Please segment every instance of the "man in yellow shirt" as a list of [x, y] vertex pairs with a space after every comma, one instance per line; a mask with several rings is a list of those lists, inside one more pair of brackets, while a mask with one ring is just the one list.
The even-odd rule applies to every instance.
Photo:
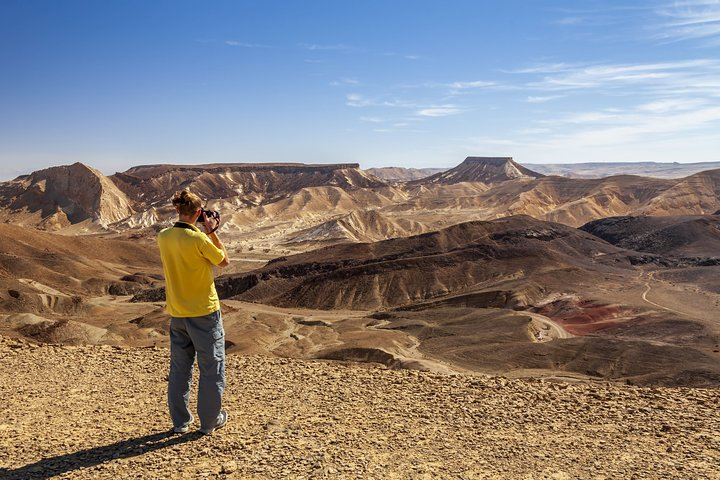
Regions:
[[[171, 317], [170, 330], [171, 352], [168, 392], [168, 404], [175, 432], [182, 433], [188, 432], [194, 419], [188, 407], [193, 364], [196, 356], [200, 373], [197, 405], [201, 433], [208, 434], [226, 424], [229, 415], [222, 408], [222, 399], [225, 383], [225, 363], [224, 332], [219, 299], [214, 283], [213, 266], [226, 267], [229, 263], [226, 249], [215, 232], [220, 221], [206, 216], [199, 197], [185, 190], [175, 194], [172, 202], [179, 216], [179, 222], [159, 233], [158, 240], [166, 283], [166, 311]], [[204, 223], [204, 232], [194, 225], [202, 215]]]

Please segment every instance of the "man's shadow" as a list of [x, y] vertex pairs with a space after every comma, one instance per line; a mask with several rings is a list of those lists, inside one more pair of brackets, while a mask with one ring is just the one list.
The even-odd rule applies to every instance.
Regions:
[[127, 458], [199, 439], [203, 436], [198, 432], [180, 435], [167, 431], [127, 440], [120, 441], [113, 444], [96, 447], [76, 452], [43, 459], [34, 463], [14, 469], [0, 468], [0, 479], [45, 479], [75, 470], [94, 466], [117, 459]]

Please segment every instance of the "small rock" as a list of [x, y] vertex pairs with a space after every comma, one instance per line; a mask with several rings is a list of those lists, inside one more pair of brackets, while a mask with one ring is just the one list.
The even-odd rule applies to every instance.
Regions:
[[238, 470], [237, 462], [233, 461], [225, 462], [222, 466], [221, 473], [228, 474], [233, 473]]

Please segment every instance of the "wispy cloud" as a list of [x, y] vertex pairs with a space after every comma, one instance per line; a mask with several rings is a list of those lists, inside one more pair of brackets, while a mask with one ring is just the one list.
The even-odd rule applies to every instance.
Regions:
[[596, 146], [621, 145], [625, 143], [641, 141], [646, 143], [659, 136], [661, 137], [671, 134], [708, 128], [717, 124], [720, 120], [720, 106], [689, 111], [685, 111], [670, 115], [640, 115], [636, 112], [630, 112], [622, 116], [616, 117], [613, 123], [599, 128], [585, 129], [552, 137], [549, 141], [549, 145], [572, 147], [577, 146], [589, 147]]
[[232, 40], [227, 40], [226, 39], [225, 44], [229, 46], [247, 48], [272, 48], [272, 47], [268, 45], [243, 42]]
[[432, 106], [425, 108], [420, 109], [415, 112], [416, 115], [420, 117], [442, 117], [454, 115], [464, 112], [462, 111], [464, 110], [455, 105], [441, 105], [439, 106]]
[[707, 41], [709, 45], [715, 46], [720, 45], [720, 1], [714, 0], [685, 0], [667, 4], [657, 9], [656, 14], [664, 20], [657, 26], [659, 30], [656, 34], [656, 38], [669, 41], [680, 41], [696, 39], [701, 39]]
[[496, 85], [496, 82], [492, 81], [477, 80], [475, 81], [456, 81], [446, 85], [453, 90], [461, 90], [483, 88], [488, 87]]
[[564, 17], [554, 22], [557, 25], [569, 26], [570, 25], [579, 25], [584, 23], [586, 19], [582, 17], [575, 16], [573, 17]]
[[381, 55], [387, 57], [395, 57], [402, 58], [408, 60], [419, 60], [423, 58], [421, 55], [411, 54], [401, 54], [393, 52], [385, 52]]
[[387, 107], [410, 108], [415, 107], [414, 104], [399, 100], [394, 99], [392, 100], [386, 100], [368, 97], [355, 93], [346, 95], [346, 105], [353, 107]]
[[312, 51], [344, 51], [357, 50], [353, 47], [345, 44], [314, 44], [303, 43], [299, 44], [300, 49], [301, 48]]
[[380, 117], [368, 117], [362, 116], [364, 117], [360, 117], [360, 121], [368, 123], [384, 123], [385, 121], [386, 120]]
[[657, 114], [685, 110], [690, 110], [698, 108], [707, 103], [707, 101], [703, 99], [687, 98], [677, 98], [675, 99], [663, 99], [643, 104], [637, 107], [639, 111]]
[[344, 86], [360, 86], [361, 82], [355, 79], [349, 78], [342, 78], [342, 79], [330, 82], [330, 85], [335, 87]]
[[543, 103], [547, 102], [564, 97], [563, 95], [551, 95], [549, 96], [528, 96], [527, 98], [527, 102], [530, 103]]
[[635, 94], [644, 92], [669, 93], [677, 94], [690, 89], [709, 91], [717, 88], [720, 84], [720, 60], [708, 59], [699, 59], [659, 63], [637, 64], [616, 64], [594, 65], [564, 69], [560, 71], [552, 64], [547, 72], [543, 72], [541, 67], [534, 67], [533, 73], [544, 74], [540, 80], [527, 82], [525, 87], [542, 91], [566, 91], [596, 89], [608, 93], [621, 93], [626, 90]]

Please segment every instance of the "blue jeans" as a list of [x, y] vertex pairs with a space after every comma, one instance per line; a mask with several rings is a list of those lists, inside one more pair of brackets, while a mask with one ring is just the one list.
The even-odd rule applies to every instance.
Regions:
[[208, 315], [199, 317], [180, 318], [172, 317], [170, 325], [170, 369], [168, 389], [168, 404], [172, 420], [175, 427], [187, 425], [191, 422], [192, 416], [188, 407], [193, 365], [196, 355], [200, 374], [199, 380], [197, 408], [201, 429], [211, 430], [215, 427], [221, 408], [225, 382], [225, 354], [224, 333], [221, 312], [218, 310]]

